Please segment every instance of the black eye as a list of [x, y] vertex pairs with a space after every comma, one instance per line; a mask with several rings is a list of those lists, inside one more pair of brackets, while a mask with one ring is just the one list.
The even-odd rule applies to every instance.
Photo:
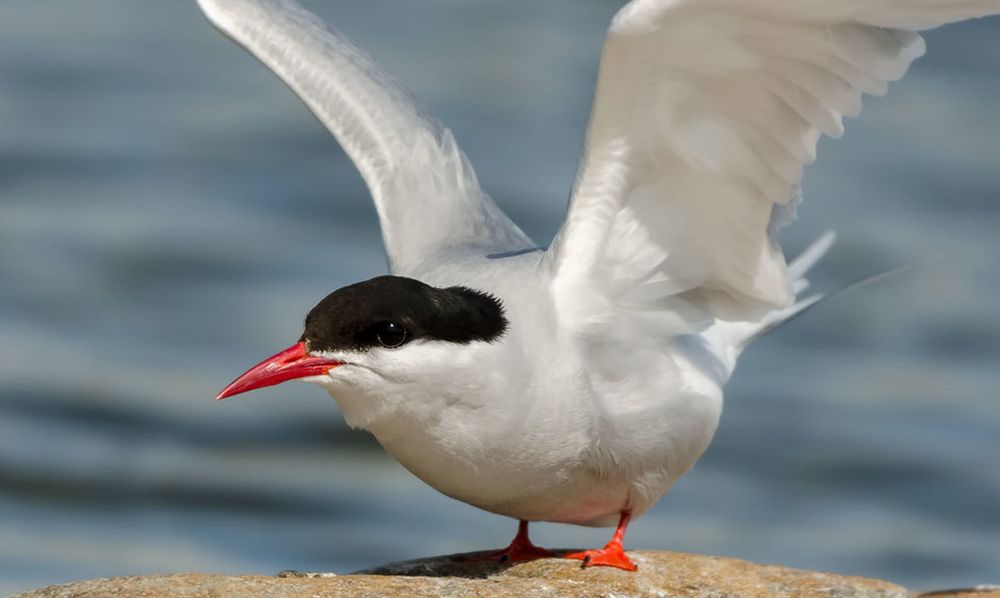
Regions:
[[387, 322], [377, 326], [376, 338], [381, 345], [385, 347], [392, 348], [399, 347], [407, 341], [409, 335], [407, 330], [400, 324], [393, 322]]

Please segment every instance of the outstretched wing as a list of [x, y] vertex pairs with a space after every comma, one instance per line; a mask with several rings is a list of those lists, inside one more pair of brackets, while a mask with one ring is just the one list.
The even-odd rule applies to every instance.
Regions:
[[820, 135], [842, 136], [842, 117], [859, 115], [863, 93], [882, 95], [926, 49], [917, 31], [959, 20], [1000, 12], [1000, 0], [633, 0], [615, 15], [606, 40], [586, 144], [566, 220], [547, 256], [552, 271], [554, 300], [568, 324], [594, 332], [649, 325], [662, 332], [682, 333], [699, 329], [715, 319], [756, 320], [769, 311], [789, 306], [794, 298], [784, 257], [774, 235], [776, 228], [793, 217], [804, 164], [812, 163]]
[[515, 251], [535, 246], [499, 209], [480, 188], [470, 165], [449, 131], [428, 117], [407, 93], [366, 54], [340, 34], [292, 0], [198, 0], [209, 21], [259, 59], [293, 89], [337, 139], [365, 179], [376, 205], [391, 270], [403, 274], [415, 271], [427, 259], [446, 252], [472, 248], [488, 252]]

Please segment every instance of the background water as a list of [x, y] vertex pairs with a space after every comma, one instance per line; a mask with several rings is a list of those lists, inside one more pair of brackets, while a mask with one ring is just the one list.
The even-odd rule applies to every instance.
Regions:
[[[308, 385], [288, 385], [217, 404], [212, 395], [244, 368], [295, 340], [306, 310], [333, 288], [385, 272], [375, 215], [358, 176], [322, 127], [270, 73], [211, 29], [192, 2], [140, 0], [8, 0], [0, 4], [0, 593], [83, 577], [189, 570], [269, 574], [285, 568], [347, 571], [392, 560], [504, 545], [515, 523], [445, 498], [404, 472], [363, 433], [348, 431], [325, 393]], [[886, 99], [872, 101], [842, 142], [823, 141], [820, 162], [809, 170], [800, 222], [784, 234], [790, 254], [829, 227], [842, 239], [815, 276], [820, 287], [835, 288], [887, 267], [917, 261], [911, 273], [838, 298], [754, 346], [734, 376], [717, 440], [695, 469], [629, 533], [629, 546], [694, 551], [885, 578], [923, 588], [1000, 581], [1000, 68], [1000, 19], [955, 26], [927, 35], [931, 52]], [[365, 46], [454, 129], [488, 190], [537, 241], [547, 242], [561, 218], [585, 124], [602, 33], [618, 2], [603, 0], [525, 0], [494, 2], [353, 0], [310, 4]], [[538, 524], [537, 541], [550, 545], [600, 545], [609, 531]]]

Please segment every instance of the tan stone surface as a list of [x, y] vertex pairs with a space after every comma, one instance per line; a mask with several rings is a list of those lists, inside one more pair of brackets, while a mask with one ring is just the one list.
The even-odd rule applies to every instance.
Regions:
[[463, 555], [439, 557], [389, 565], [357, 574], [328, 577], [295, 577], [233, 576], [198, 574], [159, 575], [92, 580], [54, 586], [23, 594], [21, 598], [71, 598], [97, 596], [128, 598], [167, 596], [189, 598], [242, 596], [291, 597], [340, 596], [433, 596], [456, 597], [489, 596], [645, 596], [719, 598], [829, 597], [842, 598], [908, 597], [904, 588], [882, 581], [756, 564], [733, 559], [669, 552], [637, 551], [629, 553], [639, 566], [637, 573], [598, 567], [581, 569], [578, 562], [559, 559], [547, 559], [506, 567], [487, 562], [466, 562]]
[[984, 586], [978, 587], [936, 591], [917, 594], [917, 598], [1000, 598], [1000, 585], [995, 585], [991, 586]]

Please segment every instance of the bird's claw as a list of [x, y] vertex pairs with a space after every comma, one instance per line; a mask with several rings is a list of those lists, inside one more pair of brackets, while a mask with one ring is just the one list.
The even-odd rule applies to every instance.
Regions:
[[563, 558], [581, 560], [581, 568], [585, 568], [595, 566], [604, 566], [613, 567], [629, 571], [635, 571], [639, 568], [625, 553], [621, 546], [610, 545], [601, 549], [589, 550], [573, 553], [563, 555]]

